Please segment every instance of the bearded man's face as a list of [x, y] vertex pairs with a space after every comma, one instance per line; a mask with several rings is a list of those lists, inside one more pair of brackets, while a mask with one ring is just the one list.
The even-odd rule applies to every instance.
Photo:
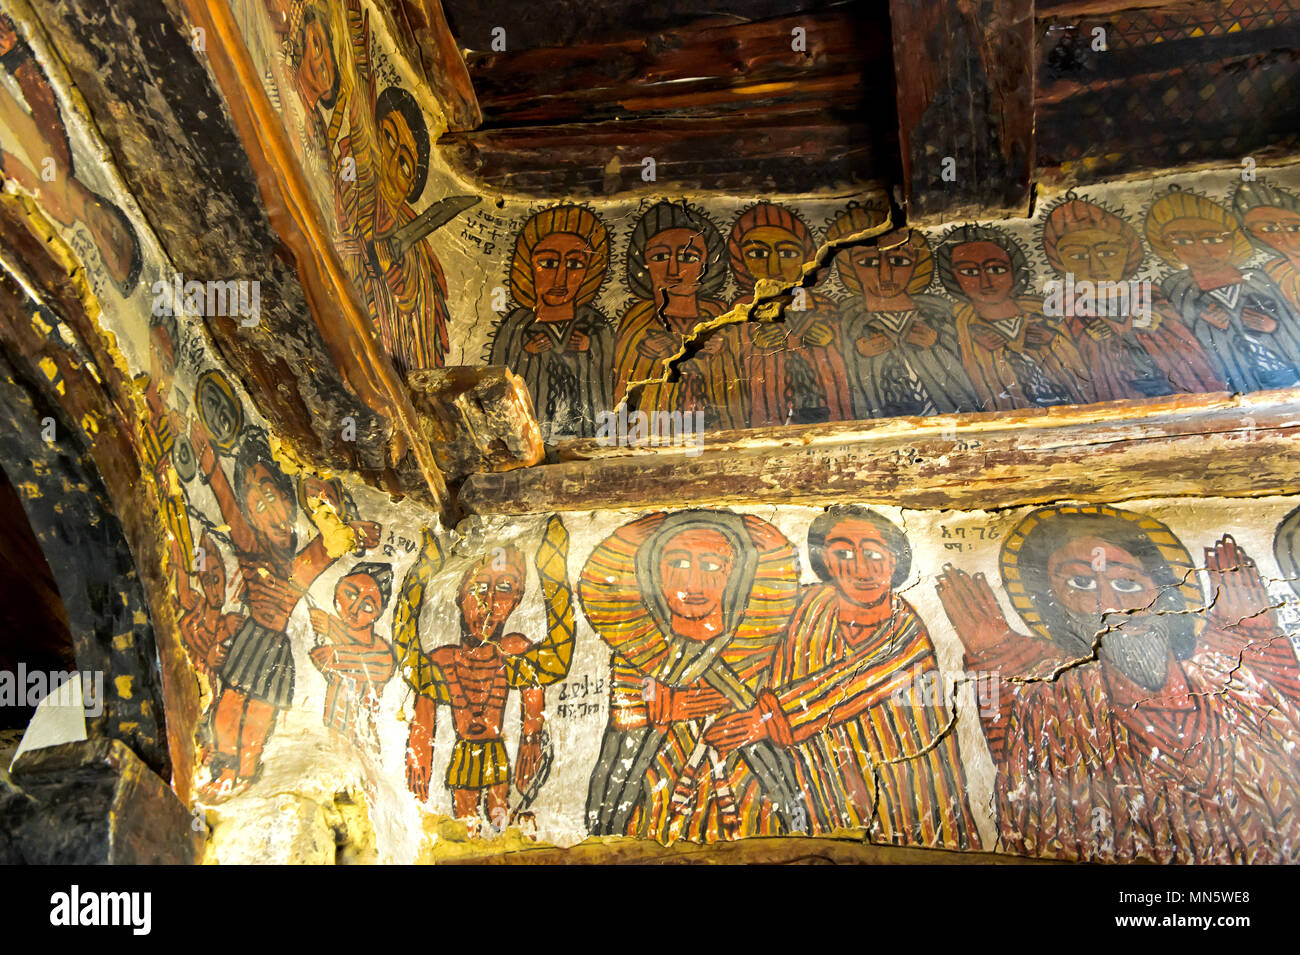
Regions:
[[1140, 560], [1129, 551], [1096, 537], [1083, 537], [1061, 546], [1048, 559], [1048, 576], [1055, 613], [1044, 614], [1053, 641], [1080, 656], [1090, 653], [1098, 634], [1102, 634], [1100, 659], [1145, 689], [1158, 691], [1166, 682], [1175, 629], [1180, 625], [1180, 615], [1158, 613], [1161, 590], [1144, 568]]

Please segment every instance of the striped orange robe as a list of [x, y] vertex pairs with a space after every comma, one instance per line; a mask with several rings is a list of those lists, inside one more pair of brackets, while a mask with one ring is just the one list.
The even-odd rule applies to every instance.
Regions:
[[[666, 736], [647, 770], [646, 786], [652, 795], [633, 812], [625, 834], [670, 844], [678, 839], [709, 843], [751, 835], [777, 835], [781, 830], [770, 801], [744, 760], [735, 751], [722, 760], [705, 759], [692, 779], [688, 811], [674, 816], [671, 803], [708, 718], [733, 712], [736, 706], [702, 677], [688, 686], [672, 688], [654, 679], [669, 655], [668, 638], [644, 611], [634, 576], [629, 573], [638, 546], [665, 515], [655, 514], [639, 519], [593, 553], [582, 573], [583, 606], [595, 629], [612, 648], [609, 727], [623, 732], [658, 725]], [[755, 517], [745, 518], [761, 554], [744, 621], [717, 658], [727, 667], [726, 682], [744, 684], [740, 693], [755, 696], [766, 687], [777, 642], [793, 607], [794, 552], [778, 531]]]
[[[1013, 683], [1002, 679], [997, 712], [980, 716], [998, 774], [995, 786], [1000, 849], [1018, 854], [1073, 860], [1215, 863], [1300, 862], [1300, 773], [1294, 755], [1300, 745], [1300, 684], [1295, 653], [1286, 637], [1276, 628], [1239, 626], [1233, 634], [1210, 627], [1201, 635], [1197, 652], [1187, 661], [1170, 660], [1167, 686], [1153, 693], [1132, 683], [1107, 663], [1068, 668], [1055, 679]], [[1048, 673], [1061, 659], [1056, 646], [1041, 638], [1015, 635], [999, 646], [969, 657], [972, 666], [1012, 676]]]
[[841, 828], [870, 827], [873, 840], [892, 844], [967, 849], [980, 847], [980, 838], [966, 798], [966, 785], [955, 730], [942, 700], [913, 699], [909, 686], [938, 685], [939, 671], [927, 630], [909, 603], [894, 593], [891, 616], [857, 645], [850, 641], [838, 623], [838, 591], [830, 583], [808, 587], [774, 662], [773, 682], [784, 718], [779, 731], [794, 748], [811, 831], [818, 834]]
[[[985, 410], [1004, 410], [1056, 404], [1083, 404], [1095, 400], [1089, 384], [1089, 374], [1076, 348], [1042, 313], [1042, 299], [1030, 296], [1016, 298], [1024, 321], [1015, 337], [1007, 338], [994, 325], [981, 318], [971, 302], [958, 303], [954, 312], [962, 361]], [[1016, 360], [1022, 356], [1036, 365], [1058, 393], [1053, 400], [1034, 400], [1015, 369]], [[979, 340], [985, 333], [1001, 342], [991, 348]]]
[[[682, 366], [679, 381], [647, 385], [639, 390], [638, 409], [643, 411], [680, 412], [691, 414], [698, 410], [705, 413], [706, 426], [712, 430], [747, 427], [747, 404], [735, 341], [736, 330], [724, 328], [715, 332], [722, 347], [711, 346], [712, 353], [702, 353]], [[652, 301], [639, 299], [627, 310], [621, 320], [615, 343], [615, 404], [620, 403], [626, 395], [628, 383], [665, 375], [664, 360], [646, 357], [636, 348], [651, 331], [665, 329]], [[726, 311], [722, 302], [706, 299], [699, 302], [699, 323], [707, 321]]]
[[309, 656], [328, 681], [323, 716], [324, 724], [348, 735], [356, 742], [376, 739], [376, 717], [383, 688], [395, 671], [396, 659], [391, 645], [372, 630], [370, 643], [359, 641], [333, 617], [327, 620], [325, 637], [329, 642], [311, 649]]

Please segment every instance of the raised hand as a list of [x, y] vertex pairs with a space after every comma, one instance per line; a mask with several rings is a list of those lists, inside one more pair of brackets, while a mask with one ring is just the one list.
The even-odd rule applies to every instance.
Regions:
[[584, 352], [589, 350], [591, 339], [589, 335], [578, 330], [574, 329], [567, 342], [566, 348], [571, 351]]
[[1013, 633], [998, 603], [991, 587], [982, 573], [971, 576], [949, 564], [945, 566], [936, 583], [936, 590], [955, 631], [968, 651], [977, 655], [998, 645], [1009, 635]]
[[1277, 627], [1277, 617], [1267, 590], [1254, 562], [1236, 543], [1232, 536], [1226, 534], [1213, 547], [1205, 549], [1205, 561], [1215, 599], [1207, 614], [1210, 624], [1218, 629], [1232, 629], [1240, 624]]
[[216, 456], [207, 431], [201, 421], [196, 418], [191, 422], [190, 439], [200, 471], [206, 476], [212, 475], [216, 468]]
[[380, 523], [368, 521], [353, 521], [348, 525], [355, 533], [358, 546], [362, 546], [368, 549], [378, 546], [382, 529]]
[[908, 342], [923, 348], [931, 348], [938, 342], [939, 336], [937, 332], [928, 325], [917, 321], [911, 326], [905, 338]]

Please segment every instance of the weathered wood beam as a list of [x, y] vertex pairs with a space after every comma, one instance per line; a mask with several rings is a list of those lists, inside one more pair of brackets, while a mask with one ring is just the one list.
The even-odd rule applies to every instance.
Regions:
[[[640, 120], [479, 131], [444, 135], [437, 146], [454, 169], [488, 189], [544, 197], [565, 196], [585, 198], [629, 193], [692, 189], [753, 193], [756, 188], [778, 193], [807, 193], [811, 184], [827, 189], [846, 188], [889, 176], [893, 166], [872, 138], [883, 133], [849, 117], [801, 110], [773, 111], [756, 115], [713, 118]], [[645, 157], [655, 159], [655, 180], [641, 178]]]
[[710, 435], [700, 448], [605, 449], [592, 441], [572, 442], [559, 450], [568, 461], [522, 471], [471, 476], [462, 489], [460, 503], [468, 513], [516, 514], [554, 511], [743, 503], [798, 503], [839, 499], [921, 508], [1000, 508], [1063, 500], [1107, 501], [1181, 495], [1248, 496], [1300, 492], [1300, 389], [1240, 396], [1215, 394], [1065, 408], [804, 426]]
[[1034, 0], [890, 0], [903, 178], [909, 221], [920, 225], [955, 218], [986, 218], [1027, 214], [1030, 202], [1034, 148]]
[[[1055, 184], [1086, 183], [1153, 170], [1224, 161], [1235, 162], [1248, 155], [1260, 162], [1283, 157], [1300, 146], [1300, 11], [1278, 10], [1268, 17], [1238, 15], [1218, 0], [1189, 0], [1151, 11], [1144, 9], [1067, 13], [1038, 5], [1038, 84], [1035, 95], [1037, 171], [1041, 180]], [[1106, 49], [1095, 48], [1102, 38]]]
[[[488, 124], [587, 122], [619, 116], [625, 120], [647, 112], [686, 114], [707, 106], [743, 109], [749, 104], [766, 101], [805, 101], [822, 105], [877, 104], [892, 93], [893, 75], [889, 68], [890, 40], [887, 20], [854, 9], [744, 23], [725, 21], [696, 23], [634, 39], [553, 48], [470, 54], [468, 64]], [[792, 38], [794, 29], [803, 29], [806, 49], [796, 52]]]
[[450, 30], [440, 0], [396, 0], [394, 12], [409, 33], [416, 55], [409, 57], [410, 62], [421, 69], [423, 78], [446, 113], [450, 131], [473, 129], [482, 123], [482, 115], [478, 99], [463, 57]]

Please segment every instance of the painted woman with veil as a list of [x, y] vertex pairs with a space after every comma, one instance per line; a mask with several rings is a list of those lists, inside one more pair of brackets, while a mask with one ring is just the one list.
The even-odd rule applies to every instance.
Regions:
[[799, 829], [793, 767], [788, 754], [768, 741], [747, 745], [726, 756], [704, 743], [703, 734], [719, 715], [775, 702], [766, 686], [775, 649], [794, 608], [798, 590], [795, 549], [775, 527], [755, 516], [708, 510], [649, 514], [620, 528], [593, 551], [581, 574], [580, 599], [592, 627], [611, 648], [610, 718], [590, 784], [587, 806], [588, 829], [596, 835], [632, 835], [670, 844], [680, 838], [702, 843]]

